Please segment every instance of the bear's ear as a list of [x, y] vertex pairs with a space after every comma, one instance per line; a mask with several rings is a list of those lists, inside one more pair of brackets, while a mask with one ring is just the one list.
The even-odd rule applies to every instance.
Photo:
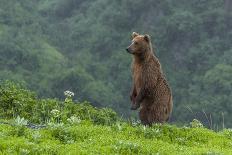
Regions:
[[133, 40], [136, 36], [140, 35], [138, 33], [134, 32], [132, 34], [132, 38]]
[[150, 41], [150, 36], [147, 34], [144, 35], [144, 40], [149, 43]]

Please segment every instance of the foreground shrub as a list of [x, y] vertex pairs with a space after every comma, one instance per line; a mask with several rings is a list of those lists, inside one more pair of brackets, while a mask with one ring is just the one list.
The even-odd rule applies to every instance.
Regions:
[[111, 124], [117, 121], [117, 114], [113, 110], [106, 108], [99, 109], [90, 105], [90, 103], [85, 101], [86, 102], [77, 103], [73, 102], [71, 97], [75, 95], [68, 91], [64, 92], [66, 97], [65, 101], [61, 101], [56, 99], [40, 99], [32, 92], [23, 88], [21, 85], [7, 81], [0, 84], [0, 118], [6, 118], [10, 119], [19, 116], [34, 123], [41, 123], [41, 124], [49, 122], [53, 122], [57, 123], [61, 122], [66, 123], [70, 122], [70, 118], [77, 117], [81, 120], [89, 120], [97, 124]]
[[15, 117], [19, 115], [22, 116], [27, 119], [31, 118], [33, 109], [37, 103], [36, 102], [36, 97], [35, 93], [31, 92], [28, 90], [21, 88], [23, 87], [18, 84], [15, 84], [11, 82], [7, 81], [0, 84], [0, 117], [10, 118]]

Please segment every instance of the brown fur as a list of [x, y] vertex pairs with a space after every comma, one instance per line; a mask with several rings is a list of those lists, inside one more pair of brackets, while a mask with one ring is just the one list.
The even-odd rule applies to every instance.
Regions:
[[133, 55], [132, 71], [133, 81], [133, 86], [130, 97], [132, 102], [131, 110], [135, 110], [140, 107], [139, 115], [141, 122], [145, 125], [150, 125], [155, 122], [162, 123], [168, 121], [169, 118], [172, 111], [172, 106], [173, 106], [171, 90], [168, 84], [162, 71], [161, 66], [158, 59], [153, 53], [150, 37], [147, 35], [140, 35], [134, 32], [132, 35], [132, 43], [127, 49], [128, 52]]

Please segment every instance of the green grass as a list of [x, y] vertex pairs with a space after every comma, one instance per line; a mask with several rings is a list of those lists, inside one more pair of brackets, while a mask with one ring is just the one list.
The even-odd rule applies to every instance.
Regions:
[[20, 154], [96, 154], [171, 154], [232, 154], [232, 130], [226, 130], [217, 133], [213, 131], [203, 128], [195, 128], [185, 127], [181, 128], [171, 125], [154, 125], [151, 127], [146, 127], [138, 124], [134, 125], [124, 122], [117, 122], [112, 125], [97, 125], [88, 121], [83, 120], [79, 123], [74, 125], [70, 124], [51, 124], [42, 129], [31, 129], [24, 126], [12, 126], [4, 124], [0, 124], [0, 152], [3, 154], [9, 154], [13, 153]]
[[[19, 85], [7, 81], [0, 84], [0, 154], [75, 154], [128, 154], [182, 154], [203, 154], [208, 155], [219, 154], [223, 154], [227, 155], [232, 154], [232, 130], [228, 129], [218, 132], [204, 128], [202, 124], [197, 120], [193, 120], [188, 126], [180, 127], [168, 124], [155, 124], [151, 127], [142, 126], [138, 121], [127, 121], [120, 119], [112, 109], [104, 108], [96, 108], [92, 106], [87, 102], [77, 103], [72, 101], [72, 96], [66, 95], [65, 101], [61, 101], [56, 99], [38, 99], [34, 93], [23, 88]], [[32, 128], [31, 123], [42, 124], [44, 128]]]

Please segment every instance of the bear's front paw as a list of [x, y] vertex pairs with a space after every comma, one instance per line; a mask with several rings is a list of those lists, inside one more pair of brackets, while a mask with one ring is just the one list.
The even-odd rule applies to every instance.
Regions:
[[133, 101], [133, 97], [134, 96], [130, 95], [130, 100]]
[[132, 104], [131, 109], [132, 110], [136, 110], [141, 106], [138, 104]]
[[130, 96], [130, 100], [133, 102], [135, 102], [136, 96], [138, 95], [134, 94], [131, 94]]

